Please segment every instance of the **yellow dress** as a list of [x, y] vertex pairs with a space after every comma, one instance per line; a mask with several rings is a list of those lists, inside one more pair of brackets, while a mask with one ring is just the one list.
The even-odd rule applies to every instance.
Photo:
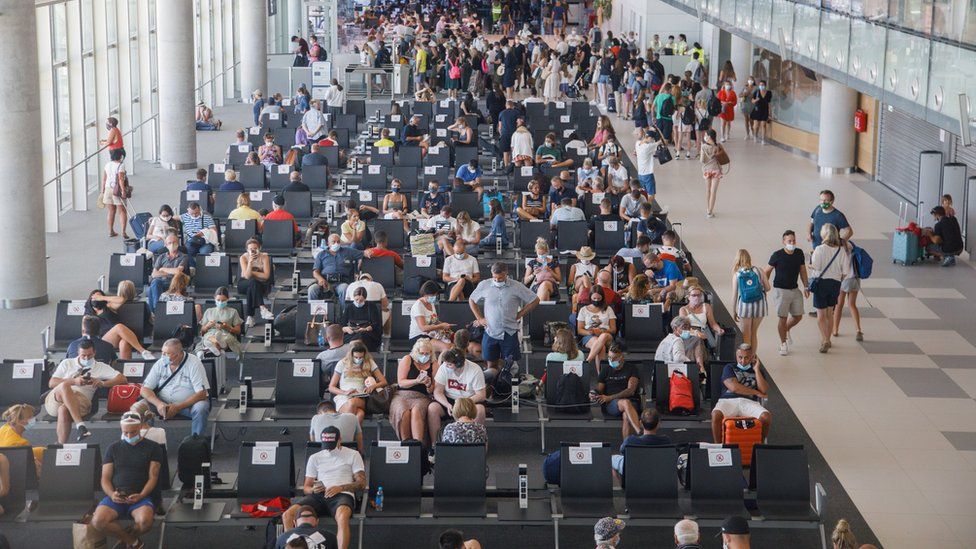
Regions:
[[[8, 424], [4, 424], [0, 429], [0, 448], [5, 447], [11, 447], [30, 446], [30, 442], [25, 438], [20, 435]], [[35, 460], [40, 461], [43, 459], [44, 447], [34, 447], [33, 450]]]

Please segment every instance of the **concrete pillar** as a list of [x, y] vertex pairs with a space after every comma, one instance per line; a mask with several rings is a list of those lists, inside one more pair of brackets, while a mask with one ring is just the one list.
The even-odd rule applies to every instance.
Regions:
[[302, 0], [288, 0], [287, 10], [288, 12], [288, 36], [299, 36], [307, 39], [307, 25], [304, 23], [302, 15]]
[[[737, 79], [735, 84], [735, 88], [738, 92], [744, 86], [752, 70], [752, 66], [751, 59], [753, 46], [750, 42], [732, 33], [731, 38], [730, 57]], [[725, 60], [722, 60], [723, 65]]]
[[157, 25], [159, 48], [159, 89], [160, 161], [163, 168], [175, 170], [195, 168], [197, 164], [196, 147], [196, 134], [194, 108], [196, 104], [194, 91], [195, 85], [194, 46], [194, 17], [192, 0], [169, 0], [157, 3]]
[[[41, 149], [37, 142], [15, 131], [0, 132], [0, 169], [0, 173], [18, 175], [0, 180], [0, 234], [4, 235], [3, 254], [7, 260], [0, 264], [0, 308], [11, 309], [34, 307], [48, 302], [47, 286], [45, 226]], [[36, 128], [40, 115], [40, 95], [36, 92], [39, 80], [37, 40], [36, 9], [34, 3], [20, 0], [0, 0], [0, 49], [4, 54], [0, 59], [0, 94], [18, 100], [5, 102], [3, 119], [9, 128]]]
[[855, 164], [856, 154], [856, 134], [853, 127], [853, 116], [857, 106], [857, 91], [830, 79], [822, 78], [820, 113], [818, 168], [822, 174], [851, 173]]
[[267, 38], [267, 4], [265, 0], [241, 0], [239, 5], [240, 21], [240, 37], [241, 78], [242, 94], [249, 102], [253, 102], [252, 93], [257, 90], [262, 91], [266, 99], [269, 93], [268, 89], [267, 62], [268, 53]]

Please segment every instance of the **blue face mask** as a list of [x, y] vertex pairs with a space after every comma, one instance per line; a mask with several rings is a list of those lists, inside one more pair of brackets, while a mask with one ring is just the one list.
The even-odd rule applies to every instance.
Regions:
[[681, 339], [686, 340], [690, 339], [692, 335], [690, 331], [688, 330], [683, 330], [680, 335]]
[[437, 302], [437, 297], [435, 296], [429, 296], [428, 295], [427, 300], [430, 304], [436, 304]]
[[92, 358], [86, 358], [88, 359], [78, 357], [78, 363], [81, 367], [86, 368], [91, 368], [94, 364], [96, 359]]
[[358, 302], [354, 301], [353, 303], [355, 307], [360, 308], [364, 307], [365, 306], [365, 302]]
[[620, 361], [611, 361], [613, 360], [609, 361], [609, 364], [611, 368], [615, 369], [619, 368], [622, 364], [622, 362]]
[[228, 303], [227, 301], [215, 301], [215, 307], [219, 309], [222, 309], [227, 307]]
[[417, 357], [418, 361], [422, 363], [426, 363], [430, 360], [430, 355], [428, 354], [418, 354]]
[[751, 364], [747, 364], [743, 365], [744, 364], [737, 363], [736, 365], [740, 370], [744, 371], [748, 371], [752, 366]]
[[133, 437], [128, 437], [123, 434], [120, 439], [131, 445], [137, 444], [142, 438], [141, 434], [137, 434], [132, 436]]
[[171, 362], [168, 356], [164, 355], [159, 359], [159, 364], [164, 367], [166, 367], [170, 366]]

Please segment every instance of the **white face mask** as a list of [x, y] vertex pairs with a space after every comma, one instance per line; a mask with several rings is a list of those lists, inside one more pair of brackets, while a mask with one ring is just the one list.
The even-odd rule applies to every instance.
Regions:
[[783, 247], [788, 251], [791, 252], [795, 250], [796, 249], [796, 245], [794, 244], [787, 244]]
[[457, 259], [463, 259], [464, 255], [463, 251], [462, 253], [456, 253], [454, 254]]

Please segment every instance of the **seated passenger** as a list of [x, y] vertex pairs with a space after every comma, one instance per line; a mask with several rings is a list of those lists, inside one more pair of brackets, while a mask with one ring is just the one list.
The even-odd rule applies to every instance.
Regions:
[[663, 435], [658, 435], [657, 433], [660, 422], [660, 415], [656, 408], [650, 407], [641, 412], [640, 416], [640, 420], [642, 431], [640, 435], [635, 434], [626, 437], [620, 447], [620, 454], [613, 455], [611, 461], [613, 470], [622, 478], [624, 477], [625, 453], [625, 449], [629, 446], [665, 446], [673, 444], [669, 436]]
[[964, 244], [959, 223], [956, 217], [948, 215], [944, 206], [935, 206], [930, 212], [935, 220], [934, 227], [923, 229], [923, 235], [929, 236], [931, 243], [927, 245], [926, 251], [937, 259], [941, 261], [941, 266], [946, 267], [955, 265], [957, 255], [961, 254], [964, 248]]
[[434, 381], [433, 400], [428, 407], [427, 417], [430, 441], [436, 440], [444, 418], [453, 417], [455, 403], [458, 399], [469, 398], [475, 407], [474, 419], [483, 425], [486, 415], [485, 403], [487, 392], [484, 373], [478, 365], [466, 359], [456, 349], [452, 348], [441, 353]]
[[244, 192], [244, 187], [238, 180], [238, 175], [235, 169], [227, 169], [224, 173], [224, 182], [218, 187], [218, 191], [231, 191]]
[[159, 418], [168, 419], [178, 416], [191, 418], [191, 434], [204, 434], [210, 410], [208, 391], [210, 387], [206, 372], [201, 361], [197, 356], [185, 351], [180, 340], [174, 338], [166, 340], [162, 347], [162, 357], [155, 362], [142, 382], [141, 397], [155, 407]]
[[442, 352], [451, 348], [451, 337], [450, 333], [454, 325], [439, 320], [436, 306], [440, 292], [440, 287], [435, 281], [427, 280], [420, 288], [420, 298], [413, 303], [410, 310], [410, 318], [409, 338], [413, 343], [419, 338], [430, 338], [432, 346], [435, 352]]
[[361, 424], [365, 416], [366, 401], [364, 397], [387, 385], [387, 381], [366, 347], [360, 340], [352, 344], [347, 355], [337, 363], [328, 388], [330, 393], [334, 395], [333, 399], [339, 412], [355, 414]]
[[292, 171], [289, 176], [289, 183], [282, 188], [282, 193], [291, 192], [310, 192], [309, 186], [302, 182], [302, 174], [298, 171]]
[[274, 315], [265, 303], [265, 296], [269, 293], [273, 280], [273, 268], [270, 257], [267, 253], [261, 251], [261, 242], [257, 237], [252, 237], [246, 242], [245, 251], [239, 258], [240, 273], [238, 278], [237, 287], [238, 294], [244, 296], [245, 314], [247, 327], [252, 327], [255, 323], [255, 313], [259, 313], [263, 320], [270, 321], [274, 320]]
[[99, 319], [101, 338], [119, 350], [119, 359], [126, 360], [131, 358], [133, 349], [139, 353], [144, 360], [151, 360], [155, 358], [151, 352], [145, 348], [137, 336], [128, 327], [121, 323], [117, 310], [126, 301], [125, 297], [105, 295], [101, 290], [94, 290], [90, 294], [85, 306], [85, 314], [95, 316]]
[[549, 301], [554, 295], [557, 299], [561, 275], [558, 260], [554, 258], [545, 239], [539, 237], [535, 244], [536, 257], [527, 262], [525, 275], [522, 282], [538, 295], [539, 301]]
[[461, 180], [466, 190], [476, 192], [480, 196], [482, 192], [482, 183], [481, 179], [483, 172], [477, 159], [472, 159], [466, 164], [458, 168], [456, 172], [455, 177]]
[[453, 243], [453, 253], [445, 258], [443, 270], [442, 279], [448, 286], [449, 292], [449, 301], [466, 301], [480, 280], [480, 272], [477, 259], [466, 252], [466, 247], [460, 239]]
[[670, 324], [671, 332], [661, 340], [656, 350], [654, 360], [670, 364], [675, 363], [684, 363], [690, 361], [685, 351], [684, 340], [693, 337], [690, 330], [690, 325], [688, 317], [680, 316], [673, 319]]
[[94, 347], [96, 360], [110, 365], [118, 357], [114, 347], [100, 337], [100, 320], [94, 316], [87, 315], [82, 318], [81, 327], [81, 337], [72, 341], [67, 347], [66, 358], [77, 358], [79, 345], [84, 341], [91, 341]]
[[371, 351], [378, 351], [383, 333], [382, 318], [378, 302], [372, 303], [367, 303], [367, 290], [363, 287], [358, 287], [353, 292], [351, 307], [347, 305], [342, 311], [339, 322], [343, 327], [344, 338], [345, 342], [361, 341]]
[[413, 345], [411, 352], [398, 360], [397, 381], [399, 388], [394, 394], [390, 408], [390, 420], [400, 440], [413, 439], [419, 440], [426, 447], [430, 446], [425, 442], [427, 434], [427, 415], [434, 389], [434, 380], [438, 368], [429, 338], [420, 338]]
[[712, 305], [704, 302], [704, 291], [696, 285], [691, 287], [685, 292], [689, 303], [680, 309], [679, 314], [688, 318], [694, 336], [685, 340], [685, 354], [694, 359], [704, 371], [704, 365], [710, 349], [715, 349], [718, 345], [718, 338], [725, 334], [724, 330], [715, 319]]
[[516, 210], [518, 216], [522, 221], [542, 220], [548, 214], [547, 197], [543, 195], [540, 190], [540, 184], [534, 180], [528, 184], [528, 193], [522, 195], [521, 204]]
[[500, 242], [501, 248], [507, 248], [509, 244], [509, 239], [505, 222], [504, 212], [500, 200], [493, 199], [490, 203], [490, 211], [487, 217], [490, 223], [490, 232], [479, 242], [479, 247], [486, 250], [493, 250]]
[[318, 515], [314, 507], [302, 504], [296, 512], [295, 519], [295, 527], [284, 532], [277, 537], [275, 549], [284, 549], [294, 547], [318, 548], [327, 549], [338, 547], [337, 536], [332, 532], [319, 527]]
[[582, 210], [574, 205], [575, 199], [566, 197], [562, 199], [558, 206], [553, 211], [550, 218], [550, 225], [554, 230], [560, 221], [584, 221], [586, 218]]
[[[35, 408], [28, 404], [16, 404], [7, 408], [2, 415], [3, 424], [0, 428], [0, 448], [31, 446], [30, 442], [23, 435], [35, 414]], [[40, 478], [45, 446], [34, 446], [32, 450], [36, 476]]]
[[228, 214], [227, 218], [230, 220], [255, 220], [257, 230], [260, 231], [263, 224], [262, 218], [259, 212], [251, 208], [250, 197], [248, 193], [243, 192], [236, 198], [236, 203], [237, 207]]
[[311, 418], [309, 434], [309, 440], [313, 442], [321, 442], [323, 433], [327, 428], [332, 427], [339, 429], [341, 438], [348, 442], [355, 442], [361, 454], [364, 448], [362, 428], [356, 415], [351, 413], [343, 413], [337, 412], [334, 402], [327, 400], [323, 400], [317, 406], [316, 415]]
[[[211, 215], [201, 210], [199, 203], [195, 202], [190, 202], [187, 207], [187, 212], [181, 215], [181, 221], [183, 225], [184, 244], [188, 255], [192, 258], [199, 254], [207, 255], [215, 251], [215, 244], [217, 240], [216, 225]], [[194, 266], [192, 259], [189, 266]]]
[[65, 358], [52, 373], [48, 385], [50, 389], [45, 399], [45, 409], [50, 416], [57, 418], [57, 435], [59, 444], [66, 443], [73, 423], [77, 425], [78, 435], [76, 440], [80, 441], [92, 435], [84, 421], [85, 416], [90, 412], [94, 396], [97, 389], [126, 383], [126, 379], [122, 374], [105, 363], [96, 360], [94, 346], [90, 340], [84, 340], [78, 346], [78, 358]]
[[594, 365], [598, 374], [601, 370], [600, 364], [613, 340], [617, 330], [616, 323], [616, 315], [612, 307], [608, 307], [602, 288], [594, 287], [589, 295], [589, 304], [580, 308], [577, 314], [577, 333], [581, 338], [582, 345], [590, 351], [586, 360]]
[[487, 430], [483, 423], [477, 422], [478, 410], [472, 399], [463, 397], [457, 399], [454, 403], [451, 415], [456, 420], [444, 427], [442, 435], [441, 442], [452, 444], [485, 444], [487, 449]]
[[622, 418], [622, 439], [626, 440], [631, 433], [641, 432], [642, 428], [638, 418], [641, 409], [640, 382], [637, 366], [633, 362], [627, 363], [622, 348], [616, 344], [612, 344], [609, 349], [608, 360], [609, 367], [600, 370], [597, 383], [596, 394], [591, 396], [592, 401], [599, 403], [604, 414], [609, 416]]
[[243, 326], [243, 322], [237, 310], [228, 306], [229, 300], [229, 290], [223, 286], [216, 289], [214, 295], [214, 307], [207, 309], [204, 313], [200, 323], [201, 340], [197, 347], [198, 356], [202, 358], [204, 351], [208, 351], [213, 356], [218, 356], [228, 350], [238, 355], [242, 352], [240, 337]]
[[750, 345], [744, 343], [739, 345], [736, 354], [736, 363], [725, 365], [721, 378], [724, 389], [712, 412], [712, 433], [714, 443], [722, 443], [725, 417], [745, 417], [756, 418], [762, 423], [762, 440], [766, 439], [771, 423], [771, 414], [761, 405], [760, 400], [767, 397], [768, 384], [762, 372], [760, 364]]
[[146, 248], [156, 256], [166, 249], [165, 243], [165, 239], [171, 230], [179, 230], [179, 225], [178, 220], [174, 219], [174, 212], [170, 206], [164, 204], [160, 209], [158, 215], [151, 218], [146, 233]]

